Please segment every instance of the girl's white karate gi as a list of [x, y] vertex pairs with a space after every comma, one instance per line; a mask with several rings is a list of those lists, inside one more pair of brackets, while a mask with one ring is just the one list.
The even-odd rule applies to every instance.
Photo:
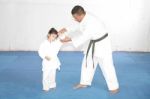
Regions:
[[[60, 65], [61, 65], [59, 60], [57, 56], [58, 53], [62, 44], [58, 38], [57, 40], [50, 42], [47, 40], [44, 41], [40, 46], [39, 51], [38, 49], [39, 56], [43, 59], [42, 63], [43, 79], [43, 90], [49, 90], [50, 88], [54, 88], [56, 87], [56, 83], [55, 79], [56, 75], [56, 70], [59, 69], [60, 69]], [[50, 60], [49, 61], [45, 59], [45, 56], [49, 56], [50, 58]]]
[[[96, 42], [95, 47], [94, 58], [93, 58], [95, 66], [93, 70], [92, 52], [91, 48], [88, 55], [87, 62], [87, 67], [86, 64], [86, 57], [87, 47], [84, 47], [84, 53], [85, 55], [82, 63], [81, 76], [80, 84], [87, 85], [91, 85], [92, 79], [93, 81], [93, 76], [95, 72], [95, 70], [98, 64], [99, 64], [105, 79], [109, 90], [114, 90], [118, 88], [119, 88], [118, 80], [117, 79], [115, 70], [112, 58], [112, 52], [111, 48], [110, 39], [108, 35], [106, 38], [98, 42]], [[81, 31], [81, 35], [75, 38], [74, 36], [72, 39], [73, 44], [76, 48], [77, 47], [81, 45], [84, 45], [89, 44], [90, 39], [91, 40], [94, 40], [99, 38], [106, 34], [107, 32], [105, 28], [103, 23], [94, 16], [90, 15], [87, 13], [83, 19], [80, 23], [79, 26], [79, 30]], [[68, 32], [72, 32], [77, 29], [70, 28], [66, 28]]]

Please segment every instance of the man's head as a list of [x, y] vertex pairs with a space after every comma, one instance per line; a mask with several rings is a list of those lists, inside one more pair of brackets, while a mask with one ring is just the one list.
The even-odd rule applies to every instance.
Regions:
[[72, 12], [71, 10], [72, 15], [77, 22], [81, 22], [83, 19], [86, 13], [83, 7], [78, 5], [77, 4], [74, 8], [73, 6]]

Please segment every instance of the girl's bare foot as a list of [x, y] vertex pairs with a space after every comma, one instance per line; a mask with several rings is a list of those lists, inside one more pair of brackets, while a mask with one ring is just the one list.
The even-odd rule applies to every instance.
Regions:
[[78, 84], [74, 86], [73, 89], [77, 89], [86, 88], [88, 87], [88, 85]]

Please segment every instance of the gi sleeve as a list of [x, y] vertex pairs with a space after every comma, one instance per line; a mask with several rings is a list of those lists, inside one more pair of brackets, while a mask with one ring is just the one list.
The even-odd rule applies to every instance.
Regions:
[[79, 30], [80, 26], [79, 28], [79, 24], [76, 24], [66, 27], [67, 32], [64, 33], [67, 35], [67, 36], [74, 32], [77, 32], [75, 31]]
[[43, 45], [46, 45], [42, 43], [40, 46], [39, 50], [38, 51], [39, 56], [43, 59], [44, 59], [46, 55], [45, 46]]
[[72, 42], [75, 47], [79, 47], [81, 45], [85, 43], [92, 38], [92, 34], [93, 32], [90, 26], [86, 26], [84, 31], [83, 31], [81, 35], [75, 38], [72, 38]]

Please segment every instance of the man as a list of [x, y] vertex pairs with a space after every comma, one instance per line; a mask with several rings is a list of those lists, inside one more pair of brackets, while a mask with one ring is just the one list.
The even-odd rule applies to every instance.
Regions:
[[[84, 88], [90, 86], [91, 86], [92, 80], [93, 80], [93, 76], [95, 72], [97, 65], [99, 64], [107, 84], [108, 88], [111, 93], [117, 93], [119, 90], [119, 86], [118, 81], [116, 75], [115, 69], [113, 63], [112, 57], [112, 53], [110, 41], [109, 36], [103, 25], [96, 17], [92, 16], [87, 13], [86, 12], [83, 7], [82, 7], [78, 5], [74, 7], [71, 12], [73, 17], [75, 20], [76, 21], [80, 23], [79, 29], [82, 33], [79, 37], [75, 38], [71, 38], [67, 36], [66, 37], [63, 41], [65, 42], [72, 41], [73, 45], [76, 47], [89, 43], [89, 44], [85, 51], [84, 52], [85, 55], [84, 56], [82, 64], [81, 75], [80, 83], [75, 86], [75, 89]], [[72, 30], [68, 28], [64, 28], [59, 31], [61, 33], [68, 32], [72, 31]]]

